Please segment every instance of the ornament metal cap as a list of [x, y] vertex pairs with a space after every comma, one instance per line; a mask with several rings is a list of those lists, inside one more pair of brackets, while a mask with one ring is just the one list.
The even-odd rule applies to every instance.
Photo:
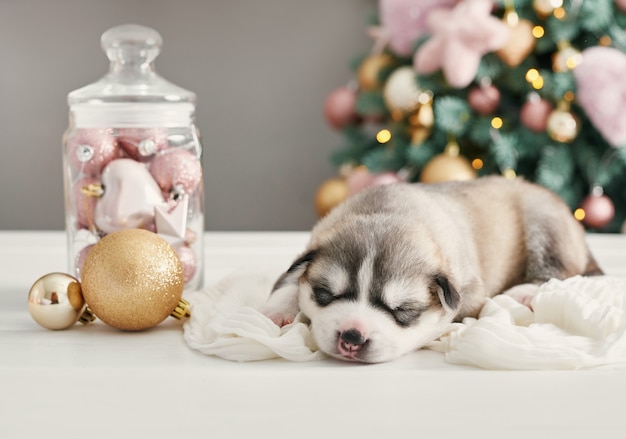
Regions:
[[96, 320], [96, 317], [92, 310], [87, 306], [84, 311], [81, 315], [78, 320], [78, 322], [84, 325], [88, 324]]
[[170, 315], [171, 316], [179, 320], [183, 318], [190, 317], [190, 304], [186, 300], [181, 298], [179, 303], [175, 308]]

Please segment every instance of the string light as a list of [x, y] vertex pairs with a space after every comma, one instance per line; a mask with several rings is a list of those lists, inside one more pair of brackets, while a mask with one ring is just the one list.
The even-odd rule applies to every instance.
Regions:
[[495, 116], [491, 121], [491, 125], [494, 129], [498, 129], [502, 128], [503, 124], [503, 120], [499, 117]]
[[545, 35], [545, 31], [543, 27], [539, 25], [537, 25], [533, 27], [532, 31], [532, 35], [536, 38], [538, 39], [543, 37]]
[[531, 84], [534, 89], [539, 90], [544, 87], [544, 81], [543, 77], [539, 76], [539, 77], [534, 80], [533, 80]]
[[479, 170], [483, 168], [484, 164], [484, 162], [479, 158], [475, 158], [471, 163], [472, 167], [477, 170]]
[[576, 66], [582, 62], [582, 54], [578, 53], [567, 58], [566, 63], [567, 66], [570, 70], [575, 68]]
[[566, 15], [566, 12], [564, 8], [563, 7], [559, 7], [554, 10], [553, 14], [555, 17], [556, 18], [560, 20], [564, 19]]
[[543, 78], [537, 69], [533, 68], [530, 68], [526, 73], [525, 77], [526, 81], [530, 83], [533, 88], [537, 90], [543, 88], [544, 84], [544, 80]]
[[531, 83], [541, 76], [540, 75], [537, 69], [532, 68], [528, 70], [525, 76], [526, 81]]
[[381, 129], [376, 135], [376, 139], [379, 143], [383, 144], [388, 142], [390, 141], [392, 136], [390, 131], [387, 129]]
[[612, 42], [611, 36], [605, 35], [598, 40], [599, 45], [609, 47], [607, 46], [611, 46]]
[[585, 219], [586, 215], [585, 211], [581, 208], [577, 208], [574, 212], [574, 216], [578, 221], [582, 221]]

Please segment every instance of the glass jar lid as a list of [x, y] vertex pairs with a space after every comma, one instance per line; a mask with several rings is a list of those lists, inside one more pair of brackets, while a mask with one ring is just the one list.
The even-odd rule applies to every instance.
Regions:
[[115, 126], [120, 127], [147, 126], [188, 126], [194, 117], [196, 94], [168, 81], [159, 75], [154, 68], [154, 61], [160, 52], [162, 41], [160, 34], [153, 29], [135, 24], [127, 24], [111, 28], [102, 34], [101, 45], [110, 61], [109, 72], [98, 81], [68, 93], [68, 103], [70, 107], [70, 117], [75, 125], [85, 127], [102, 127]]
[[101, 39], [102, 47], [110, 61], [109, 72], [98, 81], [69, 93], [67, 102], [70, 106], [89, 103], [97, 104], [108, 103], [195, 103], [195, 94], [164, 79], [157, 73], [154, 67], [154, 60], [160, 53], [162, 42], [161, 36], [156, 30], [136, 24], [127, 24], [111, 28], [102, 34]]

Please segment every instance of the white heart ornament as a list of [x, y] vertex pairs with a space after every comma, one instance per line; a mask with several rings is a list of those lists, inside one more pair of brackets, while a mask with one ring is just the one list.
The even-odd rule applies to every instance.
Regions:
[[118, 159], [111, 162], [104, 170], [102, 174], [102, 184], [104, 188], [104, 193], [97, 203], [94, 214], [97, 227], [105, 233], [111, 233], [118, 230], [131, 228], [154, 229], [154, 208], [165, 203], [161, 190], [144, 165], [131, 159]]
[[584, 50], [582, 54], [583, 60], [574, 70], [577, 87], [577, 100], [595, 127], [606, 140], [614, 147], [626, 146], [626, 54], [615, 48], [596, 46]]

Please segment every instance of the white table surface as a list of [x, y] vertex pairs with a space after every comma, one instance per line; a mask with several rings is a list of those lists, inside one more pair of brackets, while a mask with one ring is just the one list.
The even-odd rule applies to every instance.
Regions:
[[[100, 322], [63, 331], [49, 331], [37, 325], [28, 314], [26, 300], [31, 284], [44, 273], [66, 270], [64, 232], [18, 232], [0, 231], [0, 438], [173, 438], [323, 437], [424, 438], [474, 437], [525, 438], [626, 438], [626, 371], [597, 370], [577, 371], [489, 371], [447, 364], [440, 353], [421, 350], [389, 363], [374, 365], [350, 364], [333, 359], [302, 364], [279, 360], [237, 364], [191, 351], [183, 341], [181, 323], [171, 318], [154, 329], [138, 333], [121, 332]], [[207, 285], [232, 272], [284, 269], [303, 248], [309, 234], [289, 232], [285, 233], [206, 233], [205, 273]], [[626, 277], [626, 235], [590, 235], [588, 241], [606, 273]]]

